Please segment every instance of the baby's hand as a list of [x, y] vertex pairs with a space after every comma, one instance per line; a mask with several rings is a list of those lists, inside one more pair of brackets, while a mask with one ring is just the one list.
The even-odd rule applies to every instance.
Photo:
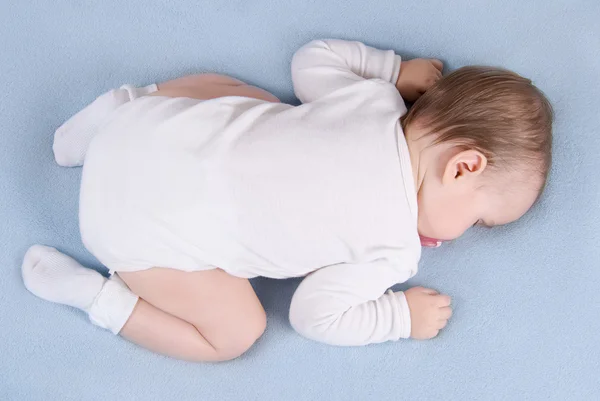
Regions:
[[442, 77], [443, 64], [440, 60], [434, 59], [414, 59], [401, 62], [400, 71], [396, 86], [402, 97], [409, 102], [414, 102], [426, 91]]
[[439, 330], [446, 326], [448, 319], [452, 316], [452, 311], [450, 307], [451, 300], [449, 296], [440, 294], [434, 290], [421, 287], [414, 287], [404, 292], [408, 303], [411, 315], [411, 337], [415, 339], [430, 339], [438, 335]]

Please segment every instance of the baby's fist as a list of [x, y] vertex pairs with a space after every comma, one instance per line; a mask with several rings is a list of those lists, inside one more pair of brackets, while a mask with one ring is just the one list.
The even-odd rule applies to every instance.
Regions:
[[396, 85], [402, 97], [407, 101], [412, 102], [416, 101], [419, 97], [438, 81], [442, 78], [443, 65], [441, 61], [436, 59], [414, 59], [401, 62], [400, 70]]
[[452, 314], [451, 305], [451, 300], [449, 296], [440, 294], [434, 290], [421, 287], [414, 287], [404, 292], [410, 310], [411, 318], [411, 337], [415, 339], [430, 339], [436, 336], [443, 327], [445, 327]]

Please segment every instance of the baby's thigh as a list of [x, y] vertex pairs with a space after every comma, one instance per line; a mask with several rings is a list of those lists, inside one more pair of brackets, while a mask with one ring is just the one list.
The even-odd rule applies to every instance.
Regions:
[[216, 349], [230, 350], [239, 349], [243, 352], [251, 346], [264, 332], [266, 325], [265, 311], [248, 280], [230, 275], [221, 269], [191, 272], [162, 268], [153, 268], [143, 271], [118, 273], [134, 293], [152, 305], [195, 326], [204, 338]]
[[198, 74], [184, 77], [158, 84], [158, 91], [151, 94], [155, 96], [180, 97], [186, 97], [207, 100], [221, 97], [232, 96], [240, 96], [259, 99], [271, 102], [280, 102], [278, 98], [263, 89], [250, 85], [231, 77], [217, 74]]

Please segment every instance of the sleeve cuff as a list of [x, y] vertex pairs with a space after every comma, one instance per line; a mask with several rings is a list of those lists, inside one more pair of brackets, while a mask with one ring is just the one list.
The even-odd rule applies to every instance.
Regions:
[[411, 330], [411, 321], [410, 310], [404, 292], [393, 292], [389, 290], [397, 299], [398, 312], [399, 331], [398, 333], [400, 338], [406, 339], [410, 338]]
[[391, 80], [390, 82], [394, 85], [396, 85], [399, 76], [402, 59], [400, 55], [394, 54], [393, 66]]

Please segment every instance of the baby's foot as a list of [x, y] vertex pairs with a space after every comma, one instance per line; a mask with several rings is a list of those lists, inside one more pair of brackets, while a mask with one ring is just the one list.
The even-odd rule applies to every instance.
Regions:
[[24, 283], [28, 290], [39, 297], [48, 301], [73, 306], [87, 312], [92, 323], [118, 334], [132, 314], [138, 299], [125, 283], [115, 275], [108, 280], [95, 270], [85, 268], [75, 260], [51, 247], [39, 245], [34, 245], [26, 252], [22, 270]]
[[94, 270], [86, 268], [73, 259], [50, 247], [35, 245], [30, 248], [25, 256], [22, 268], [23, 279], [27, 289], [40, 298], [53, 302], [69, 305], [83, 310], [87, 312], [92, 323], [103, 328], [111, 330], [114, 334], [118, 334], [133, 312], [138, 300], [137, 296], [128, 288], [126, 284], [115, 275], [108, 280]]
[[65, 122], [55, 133], [53, 148], [56, 162], [61, 166], [72, 167], [83, 165], [88, 146], [100, 127], [106, 120], [109, 115], [122, 105], [138, 97], [144, 96], [157, 90], [157, 85], [150, 85], [146, 87], [136, 88], [130, 85], [125, 85], [118, 89], [114, 89], [102, 95], [89, 105]]
[[41, 298], [49, 301], [72, 306], [88, 312], [107, 279], [94, 270], [86, 268], [70, 257], [61, 253], [54, 248], [38, 245], [30, 247], [25, 256], [22, 267], [22, 274], [25, 286], [31, 292]]

